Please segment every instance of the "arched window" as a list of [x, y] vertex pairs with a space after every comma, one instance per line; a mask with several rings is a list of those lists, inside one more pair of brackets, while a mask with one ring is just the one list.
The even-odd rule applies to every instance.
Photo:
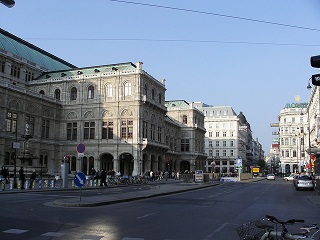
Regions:
[[76, 87], [72, 87], [71, 90], [70, 99], [72, 100], [76, 100], [77, 98], [77, 88]]
[[112, 84], [107, 84], [106, 87], [106, 96], [108, 97], [112, 97], [112, 94], [113, 88]]
[[45, 94], [44, 90], [41, 90], [39, 93], [43, 95]]
[[88, 99], [93, 99], [94, 97], [94, 88], [91, 84], [88, 88]]
[[124, 96], [130, 96], [132, 93], [132, 87], [130, 82], [125, 82], [124, 85]]
[[188, 120], [187, 122], [187, 115], [183, 115], [182, 117], [183, 119], [183, 123], [186, 124], [187, 124]]
[[144, 95], [147, 97], [148, 88], [146, 83], [144, 86]]
[[54, 93], [54, 98], [60, 100], [60, 89], [56, 89]]
[[152, 100], [156, 99], [155, 98], [155, 91], [156, 90], [152, 89], [151, 96]]

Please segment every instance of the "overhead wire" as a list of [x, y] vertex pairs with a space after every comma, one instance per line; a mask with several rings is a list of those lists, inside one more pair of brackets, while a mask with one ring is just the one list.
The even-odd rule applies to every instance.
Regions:
[[285, 27], [295, 28], [300, 29], [320, 32], [320, 29], [307, 27], [295, 25], [287, 24], [276, 22], [262, 20], [250, 18], [241, 17], [223, 14], [210, 12], [205, 11], [195, 10], [183, 8], [173, 7], [160, 5], [145, 3], [128, 1], [124, 0], [110, 0], [108, 1], [115, 2], [129, 4], [139, 5], [143, 6], [159, 8], [188, 12], [193, 13], [209, 15], [221, 17], [229, 18], [247, 21], [255, 22], [259, 23], [275, 25]]

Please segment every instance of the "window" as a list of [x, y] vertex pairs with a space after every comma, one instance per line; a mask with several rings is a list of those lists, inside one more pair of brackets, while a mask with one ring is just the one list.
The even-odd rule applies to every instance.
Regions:
[[230, 142], [230, 146], [233, 147], [234, 145], [234, 141], [232, 139]]
[[151, 139], [154, 140], [155, 140], [155, 125], [153, 124], [151, 124]]
[[223, 137], [226, 137], [226, 132], [223, 132]]
[[223, 146], [226, 147], [227, 145], [227, 143], [224, 139], [223, 144]]
[[44, 90], [40, 90], [40, 92], [39, 93], [43, 95], [45, 94]]
[[88, 99], [93, 99], [94, 97], [94, 88], [91, 84], [88, 88]]
[[152, 88], [151, 95], [152, 100], [156, 99], [155, 98], [155, 90], [153, 89]]
[[124, 96], [130, 96], [132, 93], [132, 87], [130, 82], [125, 82], [124, 85]]
[[102, 129], [102, 139], [113, 139], [113, 121], [109, 121], [107, 122], [103, 122]]
[[84, 125], [84, 139], [94, 139], [95, 135], [95, 122], [85, 122]]
[[56, 89], [54, 93], [54, 98], [60, 100], [60, 96], [61, 92], [60, 89]]
[[147, 98], [147, 94], [148, 90], [146, 83], [144, 86], [144, 94]]
[[106, 96], [108, 97], [112, 97], [113, 92], [113, 88], [112, 84], [107, 84], [106, 87]]
[[43, 119], [42, 120], [41, 136], [43, 138], [49, 138], [49, 120]]
[[133, 121], [131, 120], [122, 120], [121, 123], [121, 138], [125, 139], [128, 138], [132, 138], [133, 136]]
[[210, 147], [214, 146], [212, 145], [212, 141], [209, 141], [209, 147]]
[[288, 157], [290, 157], [289, 152], [289, 150], [286, 150], [285, 152], [285, 156]]
[[1, 65], [0, 71], [4, 73], [5, 71], [5, 61], [2, 60], [0, 61]]
[[28, 134], [33, 136], [34, 134], [34, 117], [28, 116], [26, 116], [26, 124], [28, 124], [28, 132], [29, 130]]
[[220, 146], [220, 142], [218, 141], [216, 141], [216, 147], [219, 147]]
[[230, 155], [231, 157], [234, 156], [234, 150], [230, 150]]
[[143, 121], [143, 138], [148, 138], [148, 123], [145, 121]]
[[216, 150], [216, 152], [215, 156], [218, 156], [216, 157], [220, 156], [219, 150]]
[[209, 131], [209, 137], [212, 137], [213, 136], [211, 131], [210, 133]]
[[7, 132], [10, 132], [15, 133], [17, 129], [17, 114], [12, 112], [7, 112]]
[[159, 93], [158, 98], [158, 102], [161, 103], [162, 103], [162, 95], [163, 94]]
[[211, 158], [213, 154], [213, 151], [211, 150], [209, 150], [209, 154], [208, 154]]
[[216, 132], [216, 137], [219, 137], [219, 132]]
[[67, 123], [67, 140], [77, 140], [77, 122], [69, 122], [71, 123]]
[[158, 142], [162, 142], [162, 128], [160, 127], [158, 127]]
[[11, 73], [10, 74], [15, 77], [20, 78], [20, 67], [17, 66], [13, 64], [11, 66]]
[[292, 123], [295, 123], [295, 117], [292, 117]]
[[234, 136], [234, 132], [232, 130], [230, 133], [231, 138], [232, 137]]
[[187, 122], [187, 115], [183, 115], [182, 117], [183, 119], [183, 123], [186, 124], [187, 124], [188, 120]]
[[292, 145], [296, 145], [296, 138], [293, 138], [292, 143]]
[[293, 150], [293, 157], [297, 157], [297, 153], [296, 150]]
[[222, 156], [227, 156], [227, 151], [225, 150], [223, 150], [222, 154], [224, 155]]
[[189, 152], [189, 139], [181, 139], [181, 151], [184, 152]]
[[71, 89], [70, 100], [76, 100], [77, 98], [77, 88], [76, 87], [72, 87]]
[[31, 81], [34, 77], [34, 73], [30, 71], [26, 71], [25, 76], [25, 81]]

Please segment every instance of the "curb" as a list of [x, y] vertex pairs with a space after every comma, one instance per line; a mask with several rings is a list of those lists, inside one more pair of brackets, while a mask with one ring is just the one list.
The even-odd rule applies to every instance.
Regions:
[[111, 200], [107, 200], [98, 202], [83, 202], [79, 201], [73, 202], [64, 202], [61, 200], [55, 200], [52, 205], [63, 207], [94, 207], [98, 206], [109, 205], [117, 203], [134, 201], [139, 200], [168, 195], [173, 194], [191, 191], [194, 191], [200, 189], [212, 187], [219, 185], [218, 183], [214, 183], [216, 184], [212, 184], [203, 186], [193, 186], [192, 188], [184, 189], [177, 190], [159, 193], [150, 194], [142, 195], [143, 196], [130, 197], [121, 199]]

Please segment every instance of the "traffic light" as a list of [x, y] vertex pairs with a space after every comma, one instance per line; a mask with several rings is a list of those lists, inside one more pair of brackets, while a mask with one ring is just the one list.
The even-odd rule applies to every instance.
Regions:
[[310, 59], [311, 66], [315, 68], [320, 68], [320, 55], [316, 55], [318, 56], [312, 56]]
[[320, 86], [320, 74], [314, 74], [316, 75], [312, 75], [312, 84], [316, 86]]
[[10, 8], [14, 6], [15, 5], [15, 1], [13, 0], [0, 0], [0, 4], [1, 3], [6, 6]]

